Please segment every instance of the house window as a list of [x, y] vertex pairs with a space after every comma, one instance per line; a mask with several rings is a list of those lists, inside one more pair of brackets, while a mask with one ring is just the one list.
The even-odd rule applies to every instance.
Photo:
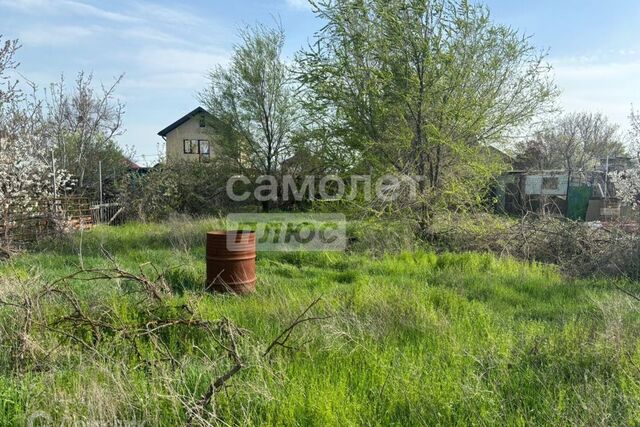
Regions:
[[204, 128], [206, 124], [205, 121], [205, 117], [206, 116], [202, 115], [200, 116], [199, 117], [199, 126], [200, 128]]
[[183, 142], [183, 152], [186, 154], [199, 154], [199, 141], [195, 139], [184, 139]]
[[198, 142], [199, 150], [199, 154], [203, 157], [207, 157], [207, 159], [210, 155], [210, 149], [209, 142], [206, 140], [199, 140]]
[[542, 186], [543, 190], [557, 190], [559, 185], [559, 181], [558, 177], [543, 177], [543, 179]]

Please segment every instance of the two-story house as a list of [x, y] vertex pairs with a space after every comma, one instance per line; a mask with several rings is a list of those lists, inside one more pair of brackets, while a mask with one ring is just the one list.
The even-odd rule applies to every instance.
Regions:
[[207, 131], [207, 120], [209, 113], [201, 107], [198, 107], [162, 130], [158, 134], [166, 141], [166, 161], [169, 162], [180, 160], [205, 161], [209, 159], [211, 154], [211, 135]]

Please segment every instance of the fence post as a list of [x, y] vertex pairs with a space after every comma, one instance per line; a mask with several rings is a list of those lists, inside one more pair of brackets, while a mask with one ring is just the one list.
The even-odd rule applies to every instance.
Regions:
[[57, 190], [56, 173], [56, 169], [55, 158], [53, 149], [51, 149], [52, 168], [53, 180], [53, 186], [54, 200], [57, 199]]
[[104, 205], [103, 197], [102, 176], [102, 160], [99, 160], [99, 189], [100, 197], [99, 218], [99, 222], [102, 223], [103, 221], [103, 203]]

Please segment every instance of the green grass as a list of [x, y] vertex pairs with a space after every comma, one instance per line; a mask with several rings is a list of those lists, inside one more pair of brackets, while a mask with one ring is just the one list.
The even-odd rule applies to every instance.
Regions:
[[[85, 268], [108, 266], [100, 252], [101, 246], [113, 254], [123, 267], [137, 271], [139, 264], [149, 262], [168, 271], [167, 279], [175, 291], [165, 309], [172, 310], [188, 303], [201, 318], [213, 320], [225, 317], [246, 331], [238, 345], [247, 365], [215, 398], [209, 421], [223, 425], [570, 425], [640, 425], [640, 305], [605, 281], [570, 280], [562, 277], [554, 267], [523, 263], [486, 254], [436, 254], [421, 250], [376, 256], [368, 252], [328, 253], [260, 253], [257, 260], [258, 292], [245, 298], [206, 294], [201, 288], [204, 277], [203, 232], [218, 227], [216, 220], [98, 228], [63, 242], [43, 242], [38, 253], [26, 254], [0, 266], [1, 285], [10, 289], [16, 282], [34, 287], [78, 270], [80, 246]], [[98, 345], [112, 358], [98, 357], [70, 341], [50, 335], [39, 337], [52, 353], [40, 364], [19, 370], [5, 352], [0, 357], [0, 425], [23, 425], [30, 415], [43, 410], [55, 423], [135, 421], [150, 425], [183, 425], [187, 417], [185, 407], [200, 397], [212, 379], [220, 375], [230, 363], [215, 344], [194, 331], [177, 328], [163, 338], [181, 355], [179, 368], [160, 362], [153, 366], [141, 366], [115, 335]], [[113, 282], [72, 282], [71, 286], [89, 310], [108, 305], [126, 321], [137, 319], [135, 296], [126, 293], [126, 287]], [[296, 349], [277, 348], [266, 360], [259, 355], [270, 341], [318, 296], [322, 298], [312, 314], [331, 318], [300, 324], [288, 342]], [[50, 317], [56, 312], [54, 300], [46, 311]], [[0, 310], [0, 322], [7, 322], [6, 308]], [[638, 284], [624, 283], [637, 293]], [[0, 336], [5, 351], [10, 344]]]

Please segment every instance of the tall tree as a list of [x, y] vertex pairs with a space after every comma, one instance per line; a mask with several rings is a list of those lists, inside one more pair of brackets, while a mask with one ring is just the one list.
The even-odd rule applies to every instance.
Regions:
[[63, 75], [59, 82], [50, 85], [49, 94], [46, 100], [45, 111], [47, 148], [53, 150], [60, 166], [70, 171], [77, 179], [79, 188], [95, 191], [98, 186], [98, 164], [101, 160], [104, 175], [120, 174], [126, 166], [124, 153], [114, 139], [124, 133], [123, 122], [124, 106], [117, 98], [115, 92], [123, 76], [119, 76], [110, 86], [101, 85], [99, 90], [95, 88], [92, 75], [79, 72], [72, 88], [67, 87]]
[[19, 65], [15, 58], [15, 54], [19, 47], [18, 40], [8, 40], [2, 41], [2, 36], [0, 33], [0, 140], [7, 139], [10, 133], [14, 131], [10, 125], [11, 121], [7, 118], [11, 115], [14, 103], [19, 94], [16, 81], [12, 80], [8, 73]]
[[566, 114], [536, 133], [535, 139], [528, 142], [520, 147], [521, 154], [518, 159], [524, 168], [547, 169], [566, 169], [572, 171], [589, 170], [597, 166], [600, 160], [609, 156], [626, 155], [626, 149], [618, 132], [618, 126], [610, 122], [607, 117], [599, 113], [580, 112]]
[[[368, 162], [379, 170], [421, 175], [425, 177], [420, 189], [422, 218], [426, 219], [430, 207], [443, 203], [457, 203], [452, 196], [477, 192], [478, 184], [474, 178], [490, 179], [489, 168], [480, 154], [483, 146], [501, 141], [512, 130], [526, 123], [540, 112], [550, 109], [556, 91], [548, 73], [543, 54], [534, 49], [527, 38], [511, 28], [492, 23], [487, 9], [464, 0], [312, 0], [315, 14], [326, 22], [307, 51], [299, 56], [301, 80], [312, 93], [312, 108], [321, 109], [333, 118], [332, 131], [348, 146], [357, 149]], [[475, 191], [465, 192], [471, 186]]]
[[[209, 85], [200, 95], [200, 100], [212, 116], [211, 125], [216, 142], [213, 155], [231, 162], [234, 170], [254, 178], [259, 175], [275, 176], [280, 172], [281, 162], [292, 154], [293, 140], [298, 121], [298, 111], [293, 91], [291, 73], [282, 56], [285, 37], [282, 29], [257, 25], [240, 31], [241, 43], [235, 47], [229, 67], [218, 67], [209, 73]], [[263, 210], [269, 210], [269, 201], [263, 201]]]
[[30, 100], [18, 88], [18, 83], [10, 78], [9, 72], [19, 66], [14, 56], [20, 45], [17, 40], [9, 40], [0, 45], [0, 83], [5, 83], [0, 85], [0, 257], [11, 253], [11, 238], [13, 229], [21, 225], [14, 220], [16, 216], [28, 215], [38, 208], [43, 201], [66, 190], [71, 181], [66, 171], [58, 170], [56, 175], [40, 155], [40, 146], [43, 140], [41, 114], [41, 103]]

